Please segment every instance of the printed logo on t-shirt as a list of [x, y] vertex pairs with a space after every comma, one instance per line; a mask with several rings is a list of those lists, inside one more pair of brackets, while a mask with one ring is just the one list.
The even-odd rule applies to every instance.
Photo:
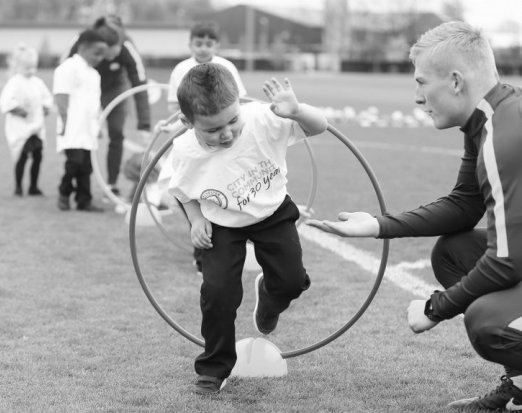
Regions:
[[113, 62], [109, 65], [109, 69], [112, 71], [116, 71], [120, 69], [121, 65], [117, 62]]
[[228, 205], [228, 200], [226, 196], [220, 191], [215, 189], [208, 189], [204, 191], [203, 191], [199, 199], [206, 200], [213, 202], [223, 209], [226, 209]]

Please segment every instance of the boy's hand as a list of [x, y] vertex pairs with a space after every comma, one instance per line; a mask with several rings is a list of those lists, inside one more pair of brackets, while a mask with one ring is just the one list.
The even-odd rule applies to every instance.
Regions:
[[283, 85], [275, 78], [264, 82], [263, 90], [271, 103], [271, 110], [278, 116], [284, 118], [289, 118], [297, 114], [299, 110], [299, 103], [288, 79], [285, 77]]
[[202, 217], [201, 219], [198, 219], [192, 222], [191, 233], [191, 239], [194, 246], [198, 248], [205, 249], [209, 249], [213, 246], [211, 241], [212, 231], [212, 226], [210, 222], [206, 219]]

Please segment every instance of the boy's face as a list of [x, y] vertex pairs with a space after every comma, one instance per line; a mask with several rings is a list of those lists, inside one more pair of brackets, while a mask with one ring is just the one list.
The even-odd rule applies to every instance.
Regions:
[[216, 53], [219, 46], [219, 42], [215, 39], [206, 36], [204, 37], [194, 37], [190, 39], [189, 47], [194, 57], [198, 63], [204, 63], [209, 62], [213, 58]]
[[82, 56], [87, 62], [90, 66], [95, 67], [105, 58], [108, 50], [108, 45], [104, 42], [94, 42], [89, 44], [85, 44], [79, 51]]
[[37, 59], [35, 58], [28, 58], [24, 61], [20, 62], [18, 69], [18, 72], [22, 75], [26, 77], [30, 77], [36, 74], [37, 70]]
[[241, 115], [239, 99], [236, 102], [214, 115], [207, 116], [199, 115], [195, 115], [193, 123], [186, 123], [187, 128], [194, 128], [195, 134], [201, 145], [216, 150], [229, 148], [234, 145], [241, 133], [244, 124]]

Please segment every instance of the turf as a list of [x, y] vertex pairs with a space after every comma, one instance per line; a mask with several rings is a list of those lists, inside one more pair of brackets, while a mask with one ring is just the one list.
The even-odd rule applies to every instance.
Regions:
[[[410, 333], [404, 315], [409, 301], [417, 297], [385, 280], [371, 307], [348, 332], [326, 347], [301, 357], [288, 359], [289, 375], [283, 378], [244, 379], [234, 378], [218, 397], [202, 398], [190, 393], [194, 381], [193, 360], [201, 349], [174, 332], [155, 312], [139, 285], [130, 260], [128, 232], [123, 216], [109, 210], [102, 214], [59, 211], [56, 206], [57, 187], [64, 159], [54, 151], [54, 116], [49, 117], [49, 137], [42, 170], [41, 185], [46, 197], [13, 197], [12, 166], [4, 139], [0, 143], [0, 170], [4, 178], [0, 181], [0, 411], [30, 412], [360, 412], [443, 412], [448, 401], [484, 393], [494, 386], [503, 369], [479, 359], [469, 344], [460, 316], [418, 336]], [[410, 209], [447, 193], [455, 181], [459, 157], [416, 151], [419, 145], [459, 150], [462, 142], [458, 131], [437, 132], [430, 128], [365, 128], [341, 122], [337, 126], [360, 147], [379, 179], [390, 212]], [[303, 241], [306, 266], [312, 278], [312, 286], [284, 315], [271, 340], [284, 351], [310, 345], [340, 328], [357, 310], [368, 293], [375, 276], [310, 242]], [[176, 237], [176, 245], [169, 242], [154, 228], [138, 228], [138, 249], [143, 271], [159, 303], [189, 332], [199, 337], [199, 280], [192, 266], [186, 224], [178, 211], [165, 219], [165, 227]], [[290, 74], [290, 78], [301, 100], [317, 105], [341, 108], [349, 104], [359, 110], [374, 105], [384, 112], [413, 110], [413, 80], [407, 75], [370, 75]], [[334, 217], [339, 210], [367, 210], [379, 213], [374, 192], [361, 168], [347, 149], [333, 137], [328, 134], [312, 139], [318, 167], [318, 191], [314, 206], [316, 217]], [[309, 157], [299, 145], [289, 151], [290, 189], [297, 202], [306, 202], [311, 178]], [[434, 239], [392, 241], [390, 264], [427, 259]], [[238, 314], [237, 339], [256, 335], [251, 322], [254, 272], [244, 273], [244, 299]], [[244, 73], [243, 77], [251, 96], [261, 97], [260, 84], [270, 73]], [[380, 240], [353, 240], [353, 245], [377, 255], [381, 249]], [[371, 142], [412, 147], [412, 151], [372, 148]], [[419, 278], [435, 283], [428, 268], [414, 272]], [[168, 71], [151, 71], [151, 77], [163, 83], [168, 77]], [[155, 120], [167, 116], [160, 103], [153, 108]], [[102, 194], [93, 178], [94, 195], [98, 201]], [[98, 157], [103, 168], [104, 140]], [[50, 85], [50, 72], [40, 73]]]

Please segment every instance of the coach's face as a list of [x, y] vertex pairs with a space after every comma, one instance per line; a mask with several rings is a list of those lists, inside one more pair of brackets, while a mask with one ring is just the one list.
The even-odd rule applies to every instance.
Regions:
[[460, 73], [450, 69], [449, 64], [446, 69], [443, 63], [434, 64], [432, 58], [421, 55], [415, 60], [415, 71], [414, 75], [417, 85], [415, 95], [415, 102], [432, 118], [434, 125], [437, 129], [444, 129], [456, 126], [463, 126], [466, 119], [463, 120], [462, 107], [461, 80]]

